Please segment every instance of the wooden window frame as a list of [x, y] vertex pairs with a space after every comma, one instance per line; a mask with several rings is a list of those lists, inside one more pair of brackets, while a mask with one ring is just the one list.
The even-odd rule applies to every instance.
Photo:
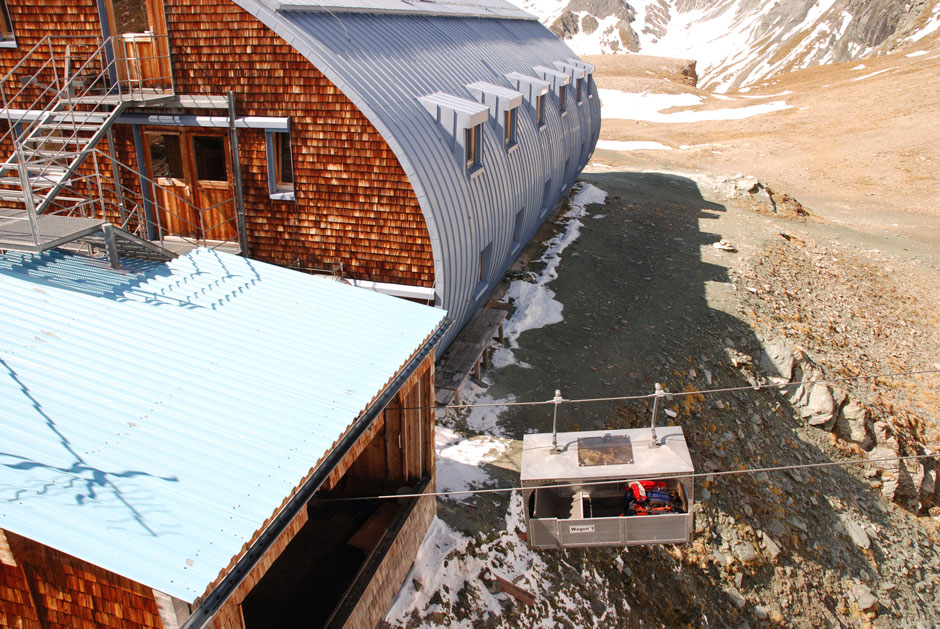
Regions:
[[0, 47], [15, 47], [16, 45], [14, 29], [8, 8], [6, 0], [0, 0]]
[[504, 145], [506, 149], [512, 149], [517, 146], [517, 107], [513, 107], [513, 108], [505, 110], [503, 114], [503, 131]]
[[558, 93], [559, 97], [559, 109], [561, 116], [567, 115], [567, 85], [560, 85]]
[[475, 125], [466, 127], [464, 131], [464, 156], [466, 171], [473, 173], [482, 167], [481, 159], [482, 129], [482, 124]]
[[[269, 198], [276, 200], [284, 200], [291, 201], [295, 200], [295, 171], [293, 162], [290, 130], [267, 130], [266, 135], [267, 167]], [[290, 153], [289, 158], [291, 162], [291, 181], [285, 181], [283, 177], [282, 162], [282, 152], [286, 149]]]
[[537, 125], [539, 129], [544, 129], [546, 125], [544, 113], [545, 111], [545, 102], [546, 94], [541, 94], [537, 96], [536, 104], [536, 119]]

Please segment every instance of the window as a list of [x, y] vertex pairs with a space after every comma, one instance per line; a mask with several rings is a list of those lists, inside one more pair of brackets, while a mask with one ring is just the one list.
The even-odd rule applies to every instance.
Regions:
[[523, 237], [525, 213], [525, 208], [520, 208], [517, 212], [515, 216], [513, 236], [513, 243], [517, 246], [521, 244]]
[[223, 136], [192, 136], [193, 146], [193, 153], [196, 169], [197, 181], [219, 181], [228, 182], [227, 163], [225, 151], [225, 141]]
[[175, 134], [146, 133], [151, 163], [151, 171], [155, 179], [170, 178], [181, 180], [185, 179], [180, 140], [180, 136]]
[[583, 78], [576, 78], [576, 102], [580, 105], [582, 102], [582, 88]]
[[506, 148], [510, 148], [516, 145], [516, 108], [509, 109], [504, 112], [504, 141]]
[[267, 145], [268, 179], [269, 195], [272, 199], [285, 200], [294, 200], [294, 182], [290, 133], [282, 131], [268, 131], [266, 135]]
[[486, 291], [488, 278], [492, 270], [492, 241], [481, 251], [479, 258], [479, 263], [477, 277], [477, 281], [474, 298], [478, 300], [486, 296]]
[[559, 110], [562, 115], [566, 115], [567, 111], [566, 95], [567, 89], [567, 85], [561, 85], [558, 92], [559, 96]]
[[5, 0], [0, 0], [0, 45], [7, 42], [14, 43], [14, 35], [11, 21]]
[[542, 94], [537, 97], [536, 104], [536, 111], [537, 125], [540, 129], [545, 127], [544, 112], [544, 106], [545, 94]]
[[289, 134], [285, 133], [278, 133], [274, 135], [275, 143], [275, 185], [278, 190], [282, 190], [293, 191], [293, 178], [292, 159]]
[[481, 125], [476, 125], [465, 129], [465, 141], [464, 146], [466, 169], [469, 171], [473, 170], [481, 165], [480, 155], [481, 153]]

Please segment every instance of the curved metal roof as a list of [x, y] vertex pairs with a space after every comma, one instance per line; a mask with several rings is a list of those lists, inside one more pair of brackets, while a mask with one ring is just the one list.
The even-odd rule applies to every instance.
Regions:
[[[426, 221], [434, 255], [436, 305], [445, 308], [456, 322], [440, 346], [444, 348], [489, 292], [572, 183], [592, 153], [600, 130], [600, 103], [592, 78], [586, 78], [583, 102], [576, 103], [573, 83], [566, 92], [568, 115], [560, 114], [557, 90], [547, 94], [544, 128], [537, 128], [534, 105], [525, 101], [517, 116], [517, 148], [506, 150], [501, 121], [491, 116], [483, 126], [482, 169], [470, 174], [461, 148], [418, 99], [441, 92], [465, 100], [477, 100], [469, 85], [482, 82], [517, 90], [506, 74], [517, 73], [541, 79], [537, 66], [553, 70], [578, 61], [570, 49], [540, 23], [510, 14], [517, 9], [501, 0], [414, 3], [422, 11], [400, 12], [401, 6], [412, 6], [395, 0], [342, 0], [281, 5], [271, 0], [235, 0], [308, 59], [350, 98], [385, 138], [412, 183]], [[481, 17], [486, 13], [501, 12], [500, 20]], [[464, 8], [456, 17], [452, 4]], [[385, 4], [395, 4], [394, 10], [382, 10]]]
[[98, 260], [54, 252], [0, 256], [0, 429], [4, 437], [0, 457], [0, 527], [14, 532], [189, 602], [202, 594], [304, 480], [442, 322], [444, 311], [235, 256], [201, 249], [165, 264], [122, 259], [125, 269], [113, 272]]

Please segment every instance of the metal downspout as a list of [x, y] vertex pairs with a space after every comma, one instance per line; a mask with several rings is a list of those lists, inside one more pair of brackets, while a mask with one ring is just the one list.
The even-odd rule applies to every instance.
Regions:
[[232, 156], [232, 167], [234, 174], [236, 193], [236, 212], [240, 252], [243, 257], [248, 257], [248, 249], [246, 229], [246, 220], [244, 207], [242, 181], [237, 132], [235, 125], [235, 99], [233, 91], [229, 90], [228, 94], [230, 149]]

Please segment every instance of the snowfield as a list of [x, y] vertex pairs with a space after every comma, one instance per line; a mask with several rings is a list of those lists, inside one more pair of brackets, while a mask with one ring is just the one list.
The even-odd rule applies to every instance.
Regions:
[[667, 113], [663, 113], [667, 109], [700, 105], [703, 101], [702, 97], [692, 94], [669, 94], [631, 93], [608, 89], [599, 89], [602, 107], [602, 119], [638, 120], [661, 123], [684, 123], [723, 120], [738, 120], [791, 108], [785, 101], [773, 101], [769, 103], [735, 108], [708, 110], [689, 110]]

